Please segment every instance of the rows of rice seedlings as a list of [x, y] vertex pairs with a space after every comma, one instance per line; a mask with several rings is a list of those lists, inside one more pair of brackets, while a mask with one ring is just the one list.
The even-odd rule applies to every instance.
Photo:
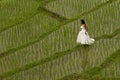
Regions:
[[[46, 16], [41, 17], [41, 15], [37, 15], [36, 18], [32, 19], [32, 20], [22, 24], [23, 25], [18, 25], [18, 27], [13, 28], [7, 31], [4, 32], [6, 33], [2, 33], [1, 36], [1, 52], [7, 51], [7, 50], [11, 48], [15, 48], [19, 46], [23, 45], [30, 42], [31, 41], [38, 39], [39, 39], [39, 35], [40, 36], [44, 33], [48, 32], [49, 31], [57, 25], [57, 21], [56, 20], [52, 20], [50, 17]], [[40, 43], [36, 45], [36, 44], [27, 48], [26, 46], [26, 48], [15, 53], [11, 53], [14, 54], [7, 57], [6, 57], [2, 60], [6, 62], [8, 61], [8, 63], [11, 61], [13, 63], [13, 61], [15, 61], [17, 64], [12, 64], [14, 65], [15, 66], [10, 65], [9, 67], [16, 67], [15, 65], [19, 64], [21, 61], [21, 60], [24, 60], [24, 57], [28, 59], [29, 61], [29, 57], [24, 55], [32, 53], [31, 54], [33, 55], [41, 53], [40, 55], [44, 55], [44, 51], [46, 51], [46, 47], [45, 49], [46, 45], [42, 42], [38, 42]], [[20, 61], [19, 63], [16, 62], [18, 60], [19, 61]], [[34, 57], [30, 55], [30, 57], [31, 57], [35, 58]], [[3, 65], [5, 66], [5, 65], [7, 66], [8, 64]], [[40, 51], [38, 50], [42, 50], [42, 52]], [[17, 57], [20, 56], [19, 59]], [[10, 58], [13, 57], [12, 59]], [[13, 59], [18, 59], [16, 60]], [[16, 57], [14, 57], [15, 55]], [[7, 70], [6, 68], [5, 70]], [[46, 41], [47, 43], [47, 40]], [[9, 55], [9, 52], [8, 53]], [[34, 53], [36, 54], [33, 54]], [[37, 55], [36, 56], [37, 58]]]
[[[22, 65], [23, 67], [24, 64], [32, 62], [41, 59], [39, 58], [44, 58], [49, 56], [54, 54], [51, 54], [57, 52], [64, 50], [66, 50], [70, 48], [73, 48], [76, 44], [75, 39], [76, 41], [76, 36], [74, 34], [78, 35], [77, 34], [77, 31], [76, 30], [78, 30], [79, 21], [77, 21], [76, 24], [74, 23], [75, 24], [70, 24], [62, 28], [58, 31], [57, 31], [52, 35], [49, 37], [45, 39], [44, 40], [42, 44], [44, 44], [42, 46], [38, 46], [41, 45], [41, 43], [40, 43], [36, 45], [34, 45], [19, 51], [14, 54], [4, 58], [3, 61], [3, 62], [6, 61], [7, 63], [7, 58], [9, 62], [10, 63], [11, 60], [11, 63], [13, 64], [9, 64], [10, 65], [8, 66], [8, 64], [7, 64], [2, 65], [4, 68], [3, 70], [2, 68], [3, 72], [11, 70], [14, 67], [20, 66]], [[70, 26], [74, 26], [75, 25], [75, 26], [75, 27], [72, 27]], [[50, 44], [49, 41], [52, 41]], [[99, 49], [96, 50], [99, 52]], [[19, 59], [17, 57], [20, 56]], [[115, 45], [116, 40], [114, 43]], [[74, 28], [76, 27], [77, 28], [76, 29]], [[103, 52], [105, 51], [103, 50], [102, 50]], [[11, 58], [13, 59], [10, 58], [13, 57], [15, 58]], [[8, 67], [6, 68], [4, 66]], [[54, 46], [53, 44], [54, 42]], [[94, 54], [93, 56], [95, 56]], [[15, 57], [13, 56], [17, 56]], [[94, 52], [94, 49], [93, 50]], [[25, 54], [26, 53], [28, 54]], [[16, 63], [18, 64], [15, 64]]]
[[100, 36], [104, 34], [110, 34], [114, 31], [118, 29], [120, 29], [119, 24], [120, 19], [119, 18], [118, 16], [120, 16], [119, 11], [120, 13], [120, 10], [116, 11], [116, 9], [120, 7], [118, 3], [120, 2], [118, 1], [115, 2], [105, 6], [102, 8], [98, 10], [93, 12], [94, 13], [91, 13], [87, 16], [85, 16], [86, 21], [87, 19], [87, 24], [89, 29], [88, 29], [90, 32], [90, 36], [92, 31], [93, 32], [94, 30], [94, 35], [93, 36], [95, 37]]
[[[78, 27], [77, 25], [79, 25], [79, 21], [76, 21], [69, 25], [69, 24], [66, 26], [65, 26], [58, 31], [56, 31], [49, 36], [44, 39], [42, 40], [44, 41], [41, 41], [33, 45], [29, 46], [24, 49], [18, 51], [13, 54], [3, 58], [4, 59], [1, 59], [2, 64], [3, 62], [6, 63], [4, 62], [8, 63], [12, 63], [10, 65], [8, 64], [3, 64], [1, 65], [2, 69], [1, 73], [2, 72], [3, 72], [13, 69], [13, 68], [18, 66], [22, 66], [27, 63], [34, 62], [32, 61], [40, 60], [40, 59], [48, 57], [53, 55], [54, 53], [63, 51], [69, 49], [73, 48], [76, 44], [76, 40], [77, 34], [78, 32], [76, 31]], [[12, 59], [10, 58], [13, 57]], [[19, 59], [18, 57], [19, 55]], [[15, 63], [17, 64], [14, 64]], [[5, 66], [7, 67], [4, 67]]]
[[[55, 60], [46, 64], [39, 66], [36, 67], [28, 71], [22, 72], [21, 72], [17, 74], [12, 77], [8, 78], [8, 80], [10, 79], [11, 80], [13, 79], [14, 80], [19, 78], [23, 76], [23, 75], [24, 73], [24, 77], [21, 79], [24, 80], [28, 80], [25, 78], [30, 78], [35, 79], [35, 75], [37, 75], [37, 78], [39, 78], [35, 80], [40, 80], [38, 79], [42, 80], [55, 80], [55, 78], [60, 78], [60, 77], [68, 74], [69, 73], [75, 72], [78, 71], [80, 72], [81, 70], [80, 66], [79, 69], [80, 70], [75, 70], [74, 68], [80, 65], [77, 64], [79, 63], [73, 63], [76, 62], [73, 60], [75, 60], [73, 56], [71, 59], [69, 57], [71, 56], [65, 56], [57, 60]], [[78, 65], [77, 66], [74, 66], [74, 64]], [[76, 56], [74, 54], [71, 55]], [[29, 73], [31, 74], [26, 74]], [[72, 59], [72, 63], [71, 61]], [[33, 76], [30, 76], [31, 75]]]
[[46, 8], [47, 8], [52, 11], [64, 16], [68, 17], [69, 18], [74, 18], [78, 16], [83, 12], [88, 10], [98, 5], [106, 2], [108, 0], [91, 0], [93, 1], [87, 0], [83, 0], [85, 1], [79, 0], [80, 1], [76, 0], [72, 1], [74, 0], [58, 0], [56, 1], [51, 3], [46, 6]]
[[6, 31], [1, 33], [0, 36], [1, 39], [0, 40], [1, 48], [0, 46], [0, 51], [1, 53], [10, 49], [18, 47], [25, 44], [25, 43], [29, 43], [31, 41], [38, 39], [42, 34], [47, 32], [54, 28], [55, 27], [56, 27], [59, 22], [55, 20], [48, 16], [46, 16], [43, 14], [39, 14], [37, 15], [31, 19], [27, 21], [26, 21], [23, 23], [19, 25], [17, 25], [14, 27]]
[[17, 22], [25, 19], [30, 17], [31, 15], [35, 14], [37, 7], [38, 9], [39, 3], [38, 2], [30, 0], [9, 0], [5, 1], [3, 0], [2, 3], [2, 5], [0, 7], [0, 30], [4, 28], [14, 24], [14, 23], [18, 23]]
[[[83, 53], [84, 55], [89, 54], [86, 56], [88, 60], [87, 61], [89, 62], [87, 62], [85, 67], [82, 67], [86, 70], [92, 68], [96, 66], [98, 66], [108, 57], [110, 57], [108, 56], [112, 54], [110, 53], [117, 51], [115, 50], [119, 49], [120, 41], [116, 43], [119, 43], [117, 45], [115, 44], [117, 40], [111, 39], [113, 40], [100, 40], [93, 46], [89, 48], [89, 46], [87, 50], [86, 48], [86, 53]], [[82, 62], [83, 66], [85, 62], [84, 61], [85, 60], [87, 60], [83, 58], [83, 63]], [[113, 47], [109, 46], [112, 45], [113, 45]]]
[[[0, 41], [1, 46], [0, 47], [0, 51], [1, 53], [10, 49], [19, 47], [20, 46], [30, 42], [31, 41], [38, 39], [42, 34], [47, 32], [54, 28], [55, 27], [56, 27], [59, 22], [54, 19], [53, 19], [49, 16], [46, 15], [41, 12], [41, 13], [32, 18], [33, 19], [28, 20], [21, 24], [17, 25], [10, 29], [5, 31], [6, 32], [2, 32], [0, 35], [1, 35], [0, 38], [1, 38]], [[31, 47], [26, 50], [24, 48], [23, 52], [19, 51], [19, 53], [20, 55], [17, 56], [17, 55], [16, 54], [15, 52], [14, 55], [9, 56], [5, 59], [2, 60], [6, 62], [3, 62], [3, 65], [1, 62], [1, 66], [4, 67], [4, 69], [0, 68], [1, 70], [1, 73], [5, 71], [4, 70], [6, 69], [6, 70], [7, 72], [7, 69], [6, 67], [7, 67], [13, 68], [17, 66], [17, 68], [20, 64], [21, 65], [21, 61], [20, 62], [20, 63], [17, 63], [16, 59], [17, 61], [17, 59], [20, 60], [22, 60], [22, 54], [29, 54], [28, 50], [31, 51], [30, 54], [32, 51], [31, 52], [32, 48], [34, 52], [34, 49]], [[10, 65], [9, 63], [9, 59], [12, 63]], [[18, 57], [19, 56], [21, 56], [20, 59], [18, 59]], [[13, 57], [15, 58], [13, 58], [11, 61], [11, 57]], [[4, 65], [5, 66], [6, 64], [6, 66], [5, 68]], [[36, 47], [38, 47], [37, 45]], [[16, 57], [15, 57], [13, 56], [16, 56]], [[11, 66], [8, 66], [9, 65]]]
[[[105, 30], [104, 32], [106, 32]], [[109, 29], [109, 28], [108, 27], [108, 29]]]
[[[25, 71], [18, 73], [11, 77], [7, 78], [7, 80], [13, 80], [21, 78], [24, 80], [31, 79], [29, 78], [39, 80], [39, 79], [46, 80], [55, 80], [57, 79], [76, 72], [79, 73], [81, 73], [85, 71], [83, 70], [88, 70], [94, 67], [99, 65], [103, 62], [105, 58], [109, 56], [111, 53], [112, 52], [113, 52], [110, 46], [110, 45], [114, 43], [114, 40], [107, 40], [105, 41], [101, 41], [95, 45], [93, 45], [91, 49], [88, 47], [84, 47], [78, 48], [80, 49], [76, 51], [71, 53], [68, 55], [62, 57], [53, 61], [51, 61], [45, 64], [38, 66], [27, 71]], [[113, 45], [116, 49], [114, 51], [118, 49], [119, 47], [119, 46]], [[100, 49], [99, 52], [100, 50], [99, 54], [97, 50], [96, 50], [98, 47], [98, 45]], [[102, 47], [106, 45], [108, 47], [102, 48]], [[103, 43], [103, 44], [101, 47], [101, 43]], [[119, 45], [120, 43], [118, 44]]]
[[[48, 57], [53, 55], [54, 53], [66, 50], [72, 48], [77, 44], [75, 44], [76, 42], [76, 37], [74, 38], [73, 39], [71, 35], [69, 35], [67, 34], [74, 33], [75, 29], [74, 27], [68, 28], [70, 27], [64, 27], [59, 30], [61, 31], [57, 31], [53, 33], [49, 36], [35, 44], [27, 47], [23, 49], [18, 51], [11, 55], [7, 55], [9, 56], [3, 58], [3, 59], [0, 60], [3, 62], [8, 62], [6, 63], [10, 62], [9, 63], [11, 62], [10, 66], [9, 64], [2, 64], [3, 68], [1, 72], [3, 71], [3, 72], [13, 69], [13, 67], [22, 66], [27, 63], [34, 62], [32, 61], [40, 60], [40, 59]], [[5, 65], [7, 68], [4, 67]], [[13, 64], [16, 63], [18, 64]], [[19, 59], [18, 57], [19, 55]], [[11, 58], [12, 57], [14, 58]]]
[[[31, 15], [35, 13], [37, 8], [38, 8], [39, 5], [38, 2], [27, 0], [16, 0], [18, 1], [14, 0], [9, 0], [7, 1], [2, 1], [3, 4], [5, 4], [1, 6], [0, 9], [0, 21], [1, 19], [0, 26], [0, 31], [1, 31], [5, 28], [11, 27], [11, 24], [13, 28], [14, 26], [13, 30], [13, 34], [12, 31], [11, 33], [12, 29], [8, 29], [10, 30], [4, 32], [0, 34], [0, 39], [1, 37], [0, 41], [1, 39], [0, 44], [1, 44], [0, 51], [3, 52], [4, 50], [8, 50], [8, 45], [10, 49], [11, 47], [12, 49], [11, 44], [16, 45], [16, 42], [20, 42], [18, 41], [22, 39], [18, 39], [18, 38], [20, 35], [17, 35], [18, 37], [12, 38], [15, 36], [13, 35], [16, 35], [15, 33], [20, 33], [18, 34], [23, 33], [18, 30], [15, 31], [17, 32], [14, 32], [14, 31], [16, 27], [20, 27], [21, 25], [21, 29], [20, 28], [17, 28], [21, 30], [22, 29], [25, 30], [22, 28], [28, 25], [26, 24], [30, 24], [30, 23], [27, 22], [20, 25], [19, 24], [19, 23], [23, 18], [23, 22], [25, 18], [29, 18], [29, 15], [31, 18]], [[16, 40], [11, 41], [11, 39], [14, 39], [16, 38]], [[12, 24], [16, 24], [17, 26], [14, 25]], [[17, 24], [15, 23], [18, 23], [18, 25]], [[27, 26], [29, 26], [31, 25], [29, 25]], [[10, 39], [8, 39], [9, 37]]]
[[[119, 14], [120, 10], [116, 11], [117, 8], [119, 8], [119, 3], [118, 5], [119, 1], [120, 0], [115, 1], [117, 2], [113, 2], [109, 4], [105, 4], [107, 5], [97, 10], [92, 13], [89, 14], [89, 16], [85, 16], [85, 19], [89, 28], [91, 28], [90, 31], [92, 32], [94, 29], [96, 31], [94, 36], [96, 37], [103, 33], [104, 34], [108, 34], [112, 32], [112, 30], [117, 30], [115, 29], [119, 28], [119, 20], [120, 22], [118, 15], [119, 17]], [[66, 12], [63, 10], [62, 9], [62, 13]], [[57, 7], [54, 7], [51, 9], [55, 9]], [[69, 12], [73, 12], [71, 11], [67, 11], [68, 9], [65, 11]], [[101, 33], [98, 31], [102, 30]], [[61, 11], [59, 9], [56, 10]], [[73, 13], [70, 14], [75, 15]], [[80, 16], [81, 11], [79, 14]], [[96, 2], [94, 1], [93, 1], [91, 2]], [[82, 3], [81, 6], [83, 6]], [[70, 7], [70, 5], [67, 6]], [[77, 11], [76, 8], [75, 10]], [[52, 4], [51, 2], [50, 4]], [[66, 9], [65, 7], [64, 9]], [[60, 14], [62, 15], [64, 14]], [[49, 8], [49, 5], [48, 6]], [[115, 20], [117, 21], [114, 21]]]
[[101, 72], [99, 76], [106, 77], [117, 77], [115, 78], [119, 77], [120, 78], [119, 74], [120, 76], [120, 61], [119, 63], [120, 60], [115, 61], [117, 62], [113, 62], [115, 63], [106, 68]]
[[[36, 45], [36, 44], [27, 48], [23, 49], [23, 52], [22, 50], [18, 51], [19, 54], [17, 54], [17, 53], [10, 56], [9, 56], [8, 60], [9, 59], [10, 62], [10, 59], [13, 64], [14, 65], [8, 64], [11, 66], [8, 66], [7, 70], [1, 69], [5, 71], [2, 72], [6, 71], [10, 71], [8, 70], [12, 69], [13, 66], [16, 65], [15, 63], [18, 63], [18, 64], [17, 65], [17, 66], [23, 64], [21, 65], [26, 64], [21, 62], [26, 61], [27, 64], [29, 61], [31, 62], [35, 60], [35, 62], [37, 58], [38, 60], [41, 56], [39, 55], [43, 55], [43, 57], [49, 56], [53, 54], [51, 54], [52, 53], [59, 51], [65, 50], [73, 47], [76, 45], [76, 41], [75, 43], [77, 32], [79, 27], [77, 26], [80, 24], [76, 25], [71, 24], [69, 25], [68, 23], [67, 27], [64, 27], [60, 29], [61, 30], [55, 32], [43, 40], [42, 45], [43, 43], [42, 48], [40, 53], [39, 51], [41, 47], [39, 47], [41, 44], [41, 42]], [[18, 61], [14, 62], [12, 61], [16, 60], [17, 60], [18, 56], [20, 56], [21, 53], [23, 54], [22, 56], [19, 60], [20, 61], [22, 59], [24, 60], [20, 62], [19, 63], [17, 62]], [[16, 58], [13, 60], [10, 58], [10, 57], [14, 57], [16, 54]], [[6, 56], [6, 59], [0, 62], [4, 62], [7, 58]], [[78, 28], [72, 27], [70, 26], [75, 26]], [[27, 56], [25, 53], [29, 53], [28, 54]], [[29, 54], [30, 58], [28, 58], [28, 56]], [[8, 65], [5, 65], [2, 67], [6, 66]], [[25, 50], [28, 49], [28, 51]], [[36, 55], [35, 56], [35, 57], [32, 56]], [[12, 66], [11, 68], [9, 67]], [[54, 42], [54, 46], [53, 44]], [[43, 46], [44, 44], [44, 48]], [[51, 52], [50, 54], [50, 50]], [[115, 42], [114, 43], [115, 45]], [[33, 50], [30, 50], [31, 49]], [[46, 68], [45, 69], [46, 71]], [[23, 75], [24, 77], [24, 74]]]
[[[65, 26], [58, 31], [57, 31], [48, 37], [43, 40], [43, 42], [40, 42], [41, 43], [35, 44], [36, 45], [30, 46], [31, 47], [25, 48], [25, 49], [18, 51], [14, 54], [7, 57], [6, 57], [3, 59], [2, 63], [6, 61], [7, 63], [10, 63], [10, 64], [4, 64], [2, 65], [2, 69], [4, 73], [5, 71], [8, 71], [14, 68], [12, 67], [22, 66], [27, 63], [29, 64], [30, 62], [36, 61], [46, 57], [48, 57], [54, 54], [55, 52], [58, 52], [72, 48], [76, 45], [76, 41], [75, 40], [76, 40], [76, 36], [75, 36], [75, 33], [77, 35], [77, 31], [76, 30], [78, 30], [77, 28], [78, 28], [78, 25], [79, 25], [79, 21], [76, 21], [75, 23], [72, 24], [69, 24]], [[104, 45], [101, 45], [101, 48], [100, 48], [100, 45], [96, 47], [95, 45], [95, 48], [97, 48], [97, 49], [94, 49], [92, 50], [94, 52], [94, 50], [96, 50], [96, 52], [100, 52], [101, 53], [100, 51], [102, 51], [102, 54], [105, 50], [100, 50], [100, 49], [106, 49], [105, 47], [102, 47], [105, 46], [107, 43], [110, 44], [111, 43], [114, 43], [110, 45], [115, 45], [118, 46], [119, 44], [116, 45], [116, 40], [114, 42], [105, 41], [105, 44]], [[109, 48], [106, 48], [109, 49], [112, 48], [111, 50], [116, 49], [116, 47], [113, 48], [110, 46], [109, 45], [107, 47], [109, 47]], [[96, 61], [96, 63], [100, 63], [99, 60], [93, 60]], [[96, 55], [96, 53], [93, 54], [94, 57]], [[100, 44], [105, 40], [102, 40]], [[71, 27], [71, 26], [74, 26], [74, 27]], [[11, 57], [14, 57], [11, 59]], [[53, 43], [55, 44], [53, 45]], [[97, 47], [99, 47], [98, 49]], [[18, 58], [18, 56], [20, 57]], [[4, 66], [6, 66], [5, 68]], [[89, 52], [92, 53], [92, 52]], [[26, 54], [26, 53], [28, 53]], [[100, 54], [100, 55], [102, 55]], [[97, 59], [97, 57], [96, 58]], [[7, 60], [9, 60], [7, 61]], [[74, 25], [75, 25], [75, 26]], [[109, 53], [109, 52], [108, 53]], [[103, 54], [104, 55], [104, 54]], [[16, 57], [15, 57], [16, 56]], [[99, 56], [98, 57], [99, 57]], [[11, 62], [11, 63], [10, 62]], [[16, 64], [15, 64], [16, 63]]]

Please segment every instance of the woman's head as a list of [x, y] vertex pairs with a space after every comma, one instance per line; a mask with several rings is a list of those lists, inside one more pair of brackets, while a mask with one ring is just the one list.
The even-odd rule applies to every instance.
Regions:
[[81, 24], [85, 24], [85, 22], [82, 18], [81, 20]]

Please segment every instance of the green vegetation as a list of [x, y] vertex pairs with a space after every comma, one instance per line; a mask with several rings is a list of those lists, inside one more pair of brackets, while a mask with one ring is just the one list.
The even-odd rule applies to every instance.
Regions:
[[[120, 13], [119, 7], [120, 0], [5, 0], [1, 0], [0, 3], [0, 61], [0, 80], [120, 80], [119, 74], [120, 68], [119, 58], [120, 60], [120, 26], [119, 28], [120, 22], [120, 17], [119, 19]], [[78, 33], [80, 29], [80, 19], [85, 19], [87, 24], [90, 36], [96, 39], [94, 44], [90, 46], [85, 45], [85, 46], [80, 45], [76, 44], [76, 40]]]

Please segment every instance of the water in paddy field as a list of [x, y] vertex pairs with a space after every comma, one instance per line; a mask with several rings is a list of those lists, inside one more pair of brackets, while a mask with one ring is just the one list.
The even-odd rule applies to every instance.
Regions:
[[[99, 79], [120, 79], [119, 74], [120, 76], [120, 65], [119, 61], [120, 45], [120, 17], [119, 19], [120, 13], [120, 0], [62, 0], [42, 0], [44, 1], [36, 0], [35, 1], [29, 0], [1, 0], [0, 3], [0, 80], [75, 80], [94, 79], [98, 80]], [[81, 19], [85, 19], [90, 37], [95, 38], [95, 43], [90, 46], [83, 46], [76, 43], [77, 36], [80, 30]]]

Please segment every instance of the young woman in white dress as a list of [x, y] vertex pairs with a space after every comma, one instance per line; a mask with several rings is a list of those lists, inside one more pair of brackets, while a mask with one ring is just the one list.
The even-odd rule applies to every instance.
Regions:
[[89, 37], [88, 30], [84, 20], [82, 18], [81, 23], [81, 28], [80, 26], [81, 30], [78, 35], [77, 38], [77, 43], [80, 44], [85, 45], [89, 45], [93, 44], [95, 40], [94, 39]]

